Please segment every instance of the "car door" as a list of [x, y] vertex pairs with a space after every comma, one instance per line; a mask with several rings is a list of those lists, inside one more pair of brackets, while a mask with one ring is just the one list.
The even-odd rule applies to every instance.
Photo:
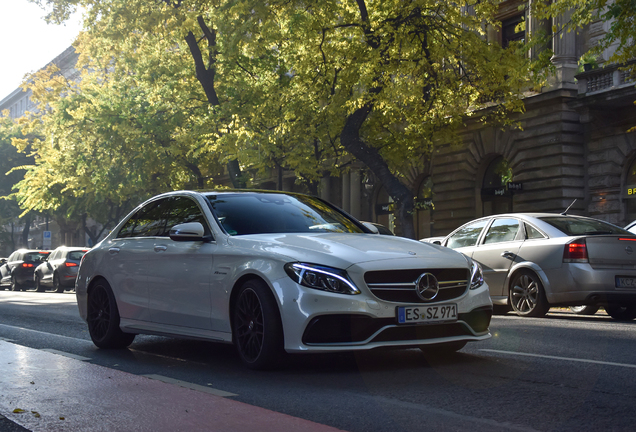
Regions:
[[0, 277], [1, 275], [0, 283], [3, 285], [10, 285], [11, 277], [11, 268], [10, 263], [14, 261], [16, 256], [19, 252], [13, 252], [8, 258], [6, 263], [0, 267]]
[[37, 267], [40, 272], [40, 283], [43, 285], [51, 286], [53, 277], [54, 269], [54, 262], [60, 257], [61, 251], [57, 250], [51, 254], [43, 265]]
[[501, 218], [494, 218], [477, 246], [473, 250], [472, 258], [481, 264], [485, 280], [489, 287], [491, 297], [498, 297], [503, 296], [504, 290], [504, 286], [508, 273], [524, 240], [522, 226], [519, 220], [515, 218], [505, 217]]
[[166, 228], [164, 233], [154, 239], [153, 252], [153, 271], [149, 276], [148, 284], [150, 309], [152, 321], [159, 324], [206, 330], [215, 329], [211, 320], [211, 279], [214, 257], [217, 246], [215, 242], [191, 241], [172, 241], [169, 236], [169, 229], [178, 224], [192, 222], [200, 222], [204, 227], [206, 235], [210, 235], [210, 228], [196, 200], [186, 196], [171, 196], [166, 216]]
[[153, 248], [155, 241], [155, 236], [165, 230], [165, 210], [168, 203], [168, 198], [151, 201], [132, 215], [128, 221], [123, 225], [116, 237], [109, 246], [108, 252], [104, 258], [104, 268], [110, 269], [109, 277], [114, 289], [118, 291], [118, 304], [122, 318], [143, 321], [151, 321], [149, 308], [148, 285], [148, 277], [156, 271]]

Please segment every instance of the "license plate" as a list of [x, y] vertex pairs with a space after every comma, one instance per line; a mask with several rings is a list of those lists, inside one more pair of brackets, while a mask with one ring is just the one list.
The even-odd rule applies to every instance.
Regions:
[[615, 279], [615, 286], [618, 288], [636, 288], [636, 277], [632, 277], [616, 276]]
[[457, 308], [456, 304], [445, 304], [443, 305], [417, 306], [397, 307], [397, 313], [398, 323], [403, 324], [418, 323], [444, 322], [457, 320]]

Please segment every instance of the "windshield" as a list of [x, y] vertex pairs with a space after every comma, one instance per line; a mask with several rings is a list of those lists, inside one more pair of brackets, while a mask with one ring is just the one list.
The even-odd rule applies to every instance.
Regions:
[[270, 233], [295, 233], [302, 232], [307, 233], [326, 232], [349, 233], [361, 233], [365, 232], [355, 221], [347, 217], [332, 206], [321, 200], [309, 196], [260, 193], [241, 193], [229, 194], [211, 194], [206, 196], [218, 221], [230, 235], [240, 235]]
[[568, 217], [542, 217], [541, 220], [557, 228], [568, 236], [585, 235], [619, 234], [620, 235], [631, 235], [631, 233], [621, 228], [600, 220], [567, 216]]

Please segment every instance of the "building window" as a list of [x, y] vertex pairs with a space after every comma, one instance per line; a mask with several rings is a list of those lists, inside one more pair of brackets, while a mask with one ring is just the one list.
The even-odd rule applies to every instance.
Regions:
[[502, 23], [502, 47], [507, 48], [510, 44], [510, 43], [518, 41], [523, 42], [525, 39], [525, 31], [517, 31], [518, 26], [523, 22], [523, 15], [517, 15], [517, 16], [503, 20]]

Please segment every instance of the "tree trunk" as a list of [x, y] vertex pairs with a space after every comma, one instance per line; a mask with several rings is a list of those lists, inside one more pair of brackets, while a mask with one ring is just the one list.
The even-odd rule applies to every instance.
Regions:
[[373, 109], [373, 103], [367, 103], [366, 105], [358, 109], [348, 116], [340, 136], [341, 143], [349, 153], [362, 162], [375, 174], [395, 203], [395, 208], [401, 235], [408, 238], [415, 239], [415, 232], [413, 220], [414, 200], [412, 191], [397, 178], [390, 170], [386, 162], [374, 147], [370, 146], [360, 138], [360, 128]]
[[24, 218], [24, 222], [25, 224], [22, 233], [21, 238], [22, 244], [23, 244], [25, 248], [29, 248], [28, 241], [30, 229], [30, 225], [32, 220], [32, 218], [31, 214], [27, 214]]

